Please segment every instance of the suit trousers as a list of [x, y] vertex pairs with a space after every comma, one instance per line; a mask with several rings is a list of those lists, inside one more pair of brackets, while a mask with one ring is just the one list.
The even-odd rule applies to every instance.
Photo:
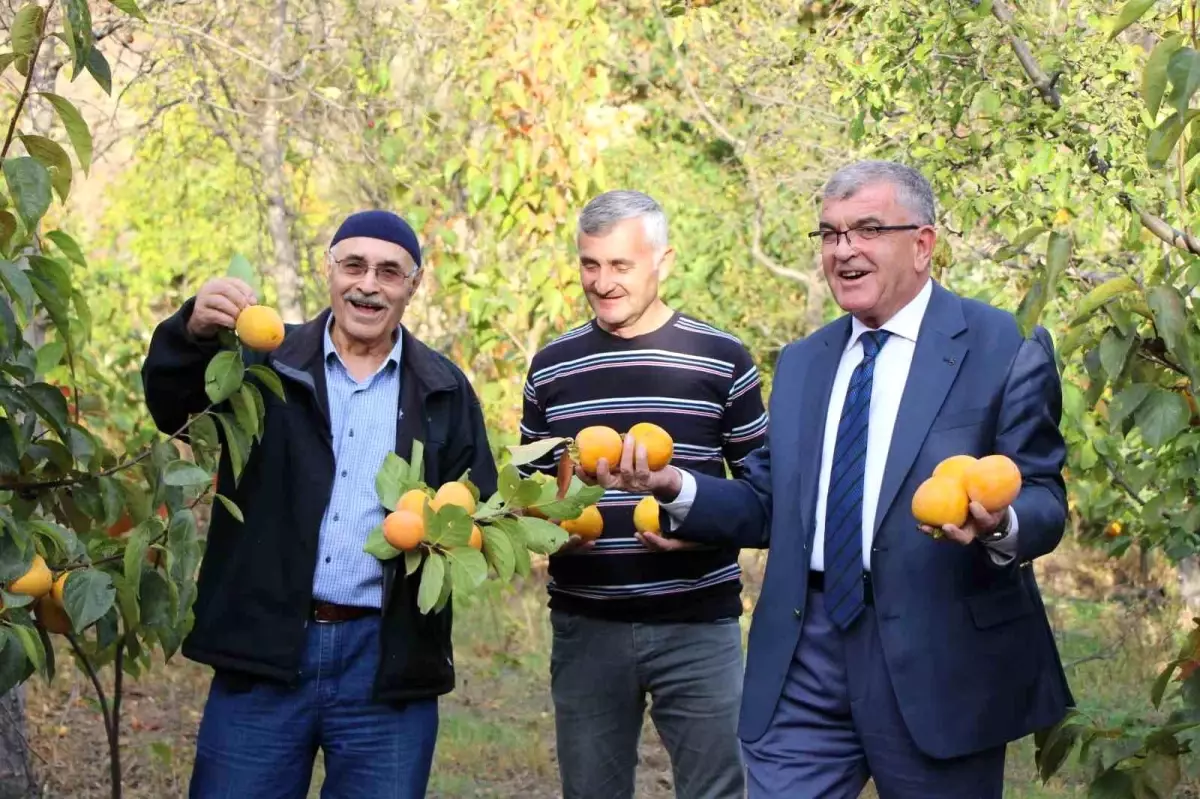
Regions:
[[749, 799], [784, 797], [791, 799], [856, 799], [871, 777], [881, 799], [1002, 799], [1005, 746], [953, 760], [936, 760], [922, 753], [911, 738], [901, 716], [879, 639], [875, 609], [872, 605], [845, 631], [839, 630], [829, 619], [821, 590], [810, 590], [799, 642], [779, 702], [766, 733], [756, 741], [743, 744]]

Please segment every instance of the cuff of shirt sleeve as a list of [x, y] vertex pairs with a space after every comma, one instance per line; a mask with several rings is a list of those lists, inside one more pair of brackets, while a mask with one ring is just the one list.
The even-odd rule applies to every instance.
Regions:
[[671, 502], [660, 504], [661, 509], [667, 513], [670, 523], [669, 531], [673, 531], [682, 525], [693, 502], [696, 492], [696, 480], [687, 470], [679, 470], [681, 478], [681, 489], [676, 499]]

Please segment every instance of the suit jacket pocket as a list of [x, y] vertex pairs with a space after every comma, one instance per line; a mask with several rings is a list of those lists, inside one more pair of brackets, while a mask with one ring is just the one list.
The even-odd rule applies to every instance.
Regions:
[[931, 432], [981, 424], [988, 418], [990, 411], [989, 407], [981, 407], [972, 409], [950, 413], [936, 418], [930, 428]]
[[1020, 584], [1015, 584], [985, 593], [967, 597], [966, 601], [971, 615], [977, 628], [982, 629], [991, 628], [1030, 614], [1035, 609], [1032, 600]]

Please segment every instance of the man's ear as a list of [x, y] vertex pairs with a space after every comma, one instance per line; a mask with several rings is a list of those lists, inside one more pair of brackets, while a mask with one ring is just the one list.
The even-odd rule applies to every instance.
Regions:
[[671, 247], [667, 247], [660, 257], [656, 268], [660, 282], [665, 281], [671, 272], [675, 264], [676, 251]]
[[937, 230], [931, 226], [927, 226], [918, 231], [915, 244], [916, 250], [915, 264], [919, 271], [925, 271], [930, 268], [933, 255], [938, 239]]

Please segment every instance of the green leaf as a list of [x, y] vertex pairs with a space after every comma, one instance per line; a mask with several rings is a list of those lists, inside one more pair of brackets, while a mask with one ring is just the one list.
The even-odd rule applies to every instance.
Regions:
[[45, 662], [45, 653], [41, 640], [32, 627], [17, 623], [19, 624], [12, 624], [10, 628], [18, 640], [28, 659], [33, 665], [35, 669], [42, 669]]
[[89, 568], [70, 572], [63, 589], [63, 603], [76, 633], [82, 631], [105, 615], [115, 602], [115, 589], [108, 573], [96, 569]]
[[521, 481], [520, 475], [516, 467], [511, 463], [504, 466], [499, 473], [497, 486], [498, 492], [505, 502], [510, 502], [513, 496], [514, 496]]
[[551, 554], [555, 552], [565, 543], [569, 536], [561, 526], [535, 517], [523, 516], [517, 520], [521, 528], [526, 549], [543, 554]]
[[83, 117], [70, 101], [54, 93], [44, 92], [40, 95], [45, 97], [56, 110], [66, 129], [69, 138], [75, 150], [85, 174], [90, 172], [93, 145], [91, 133]]
[[1167, 100], [1180, 116], [1186, 113], [1192, 96], [1200, 86], [1200, 53], [1190, 47], [1183, 47], [1172, 54], [1168, 63], [1167, 73], [1172, 85]]
[[405, 561], [405, 575], [410, 576], [417, 571], [423, 561], [425, 550], [418, 548], [404, 553]]
[[1115, 380], [1124, 368], [1125, 364], [1134, 342], [1134, 338], [1127, 338], [1123, 336], [1115, 328], [1111, 328], [1105, 332], [1100, 344], [1100, 357], [1102, 366], [1109, 378]]
[[3, 162], [3, 173], [17, 211], [26, 229], [31, 231], [36, 229], [39, 222], [49, 208], [52, 198], [51, 192], [52, 188], [51, 178], [47, 168], [31, 156], [7, 157]]
[[111, 0], [112, 4], [126, 13], [144, 22], [148, 21], [134, 0]]
[[22, 305], [28, 307], [36, 294], [28, 273], [19, 264], [8, 261], [0, 261], [0, 281], [7, 285], [10, 293]]
[[76, 79], [85, 66], [88, 53], [93, 44], [92, 21], [89, 7], [86, 0], [63, 0], [66, 12], [64, 20], [64, 26], [72, 54], [73, 66], [71, 80]]
[[0, 694], [6, 693], [33, 673], [33, 667], [15, 634], [11, 632], [7, 626], [0, 626]]
[[469, 541], [473, 524], [473, 519], [464, 508], [454, 505], [443, 506], [436, 513], [426, 504], [425, 509], [426, 531], [426, 540], [430, 543], [446, 548], [466, 546]]
[[87, 262], [82, 250], [75, 240], [68, 234], [61, 230], [52, 230], [45, 235], [63, 254], [68, 260], [82, 267], [86, 268]]
[[223, 350], [213, 357], [206, 368], [205, 375], [205, 390], [207, 395], [212, 403], [218, 404], [230, 398], [241, 387], [245, 373], [245, 366], [238, 353], [232, 350]]
[[1142, 765], [1141, 773], [1143, 783], [1148, 786], [1159, 799], [1169, 799], [1175, 795], [1175, 790], [1181, 780], [1182, 775], [1180, 760], [1178, 754], [1167, 754], [1153, 751], [1148, 753]]
[[134, 528], [129, 535], [123, 557], [123, 571], [124, 579], [132, 590], [133, 594], [137, 596], [140, 586], [141, 576], [144, 570], [146, 553], [150, 543], [160, 532], [158, 525], [143, 523]]
[[215, 496], [225, 508], [228, 513], [240, 523], [244, 523], [244, 517], [239, 507], [229, 498], [219, 493], [215, 494]]
[[32, 268], [28, 274], [38, 296], [41, 300], [54, 325], [65, 338], [69, 335], [71, 324], [69, 305], [69, 299], [72, 293], [70, 273], [67, 267], [55, 259], [31, 254], [28, 259]]
[[176, 460], [168, 464], [163, 477], [163, 481], [166, 485], [182, 487], [205, 485], [211, 483], [212, 478], [211, 474], [196, 464], [188, 461]]
[[488, 563], [496, 572], [500, 579], [506, 581], [511, 580], [515, 569], [515, 559], [513, 542], [503, 527], [492, 524], [480, 526], [483, 536], [483, 553]]
[[18, 56], [31, 56], [42, 33], [45, 17], [44, 10], [36, 4], [30, 3], [22, 7], [15, 16], [10, 31], [12, 47], [12, 52]]
[[363, 548], [364, 552], [372, 555], [381, 560], [388, 560], [394, 558], [402, 552], [391, 546], [384, 537], [382, 525], [377, 525], [369, 534]]
[[220, 422], [225, 435], [224, 443], [232, 468], [236, 484], [239, 480], [249, 456], [250, 444], [245, 435], [234, 419], [228, 413], [220, 413], [216, 415]]
[[248, 367], [247, 372], [254, 377], [282, 401], [286, 402], [286, 397], [281, 379], [271, 368], [260, 364], [256, 364]]
[[68, 440], [67, 430], [69, 419], [66, 399], [58, 388], [43, 382], [37, 382], [16, 390], [22, 395], [39, 417], [46, 421], [59, 436], [61, 440]]
[[13, 53], [9, 52], [0, 53], [0, 75], [13, 63], [17, 56]]
[[21, 454], [12, 427], [7, 419], [0, 419], [0, 474], [18, 474], [20, 470], [20, 462]]
[[1186, 39], [1182, 34], [1175, 34], [1164, 39], [1155, 46], [1145, 64], [1142, 77], [1142, 94], [1151, 119], [1156, 118], [1167, 83], [1167, 68], [1171, 58]]
[[1167, 118], [1148, 134], [1146, 148], [1147, 165], [1153, 169], [1163, 169], [1168, 162], [1186, 126], [1192, 122], [1200, 112], [1196, 110], [1188, 110], [1184, 114], [1174, 113]]
[[1138, 383], [1127, 386], [1114, 396], [1109, 405], [1108, 417], [1111, 431], [1118, 434], [1121, 429], [1123, 422], [1141, 406], [1154, 387], [1147, 384]]
[[1181, 661], [1176, 660], [1168, 663], [1164, 669], [1159, 673], [1152, 686], [1150, 696], [1152, 703], [1156, 709], [1160, 706], [1162, 699], [1170, 680]]
[[254, 398], [250, 391], [254, 387], [242, 382], [237, 391], [229, 398], [239, 425], [247, 435], [248, 439], [256, 437], [260, 432], [257, 408]]
[[457, 588], [469, 590], [479, 586], [486, 580], [488, 565], [483, 554], [479, 551], [469, 547], [462, 547], [451, 550], [446, 556], [448, 561], [452, 585]]
[[407, 462], [393, 451], [389, 451], [385, 456], [384, 460], [376, 474], [375, 481], [376, 494], [383, 506], [389, 511], [394, 511], [400, 497], [405, 491], [407, 485], [407, 475], [409, 471]]
[[560, 444], [566, 442], [568, 438], [558, 437], [551, 437], [527, 444], [509, 446], [508, 449], [511, 454], [511, 463], [515, 466], [525, 465], [537, 460], [553, 450]]
[[37, 374], [44, 375], [52, 369], [62, 363], [66, 350], [66, 345], [64, 341], [60, 340], [54, 340], [43, 345], [37, 352], [36, 360], [37, 362]]
[[1109, 280], [1092, 289], [1076, 305], [1076, 312], [1070, 324], [1074, 327], [1080, 325], [1099, 309], [1109, 302], [1138, 289], [1138, 285], [1132, 277], [1126, 276], [1120, 276]]
[[1116, 17], [1110, 29], [1109, 40], [1115, 39], [1122, 31], [1141, 18], [1154, 4], [1155, 0], [1129, 0], [1122, 8]]
[[408, 463], [408, 480], [409, 484], [413, 484], [423, 481], [424, 471], [424, 446], [422, 441], [418, 440], [414, 440], [410, 451], [410, 455]]
[[85, 63], [86, 68], [98, 85], [106, 95], [111, 95], [112, 87], [112, 80], [111, 67], [103, 54], [94, 44], [88, 51]]
[[1109, 769], [1098, 776], [1089, 786], [1088, 795], [1089, 799], [1135, 799], [1134, 786], [1132, 779], [1126, 771]]
[[1048, 229], [1040, 224], [1025, 229], [1010, 243], [1001, 247], [990, 257], [997, 262], [1009, 259], [1020, 253], [1031, 242]]
[[446, 565], [444, 557], [435, 551], [431, 551], [425, 559], [420, 579], [417, 600], [420, 613], [427, 614], [433, 608], [440, 598], [446, 574]]
[[235, 253], [232, 257], [227, 269], [226, 275], [241, 280], [251, 287], [255, 292], [261, 292], [261, 287], [259, 281], [257, 272], [246, 257], [240, 253]]
[[1146, 296], [1147, 304], [1153, 312], [1155, 327], [1171, 351], [1178, 353], [1185, 344], [1188, 321], [1183, 299], [1174, 287], [1167, 285], [1159, 285], [1150, 289]]
[[72, 168], [69, 155], [57, 142], [45, 137], [21, 133], [20, 138], [28, 154], [44, 165], [49, 170], [52, 186], [58, 194], [61, 201], [65, 202], [70, 191], [72, 172]]
[[1160, 447], [1173, 439], [1188, 426], [1190, 411], [1185, 399], [1177, 393], [1161, 389], [1154, 389], [1139, 407], [1136, 416], [1136, 423], [1146, 444], [1154, 449]]

